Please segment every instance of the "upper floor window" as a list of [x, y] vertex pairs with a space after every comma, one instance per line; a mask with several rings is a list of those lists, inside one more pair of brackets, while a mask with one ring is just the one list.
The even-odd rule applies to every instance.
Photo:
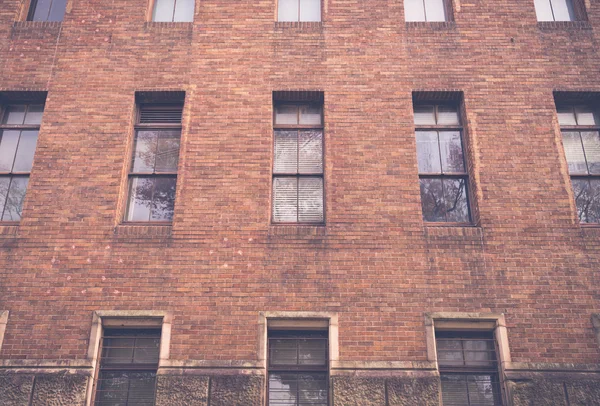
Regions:
[[155, 386], [156, 374], [159, 362], [159, 357], [161, 333], [160, 329], [107, 329], [103, 330], [101, 346], [100, 367], [95, 394], [95, 405], [99, 406], [106, 405], [153, 405], [155, 400]]
[[589, 105], [559, 105], [557, 109], [562, 135], [564, 148], [572, 184], [577, 210], [578, 218], [581, 223], [600, 223], [600, 122], [597, 109]]
[[298, 103], [280, 102], [276, 101], [274, 119], [274, 149], [273, 172], [273, 222], [280, 223], [322, 223], [324, 219], [324, 183], [323, 144], [323, 117], [322, 102]]
[[195, 0], [154, 0], [153, 4], [152, 21], [159, 22], [192, 22], [194, 15]]
[[173, 218], [180, 144], [182, 109], [182, 104], [143, 104], [139, 106], [135, 134], [133, 154], [129, 176], [129, 195], [125, 221], [152, 222], [170, 222]]
[[538, 21], [571, 21], [578, 20], [576, 10], [573, 1], [579, 1], [577, 0], [535, 0], [535, 7]]
[[321, 0], [278, 0], [278, 21], [297, 22], [317, 22], [321, 21]]
[[422, 21], [433, 22], [441, 22], [449, 20], [450, 11], [449, 9], [451, 0], [404, 0], [405, 16], [405, 20], [408, 22]]
[[303, 330], [297, 331], [275, 330], [268, 330], [268, 406], [280, 405], [299, 406], [307, 405], [328, 406], [328, 330], [318, 331]]
[[438, 364], [441, 381], [442, 402], [443, 406], [502, 406], [502, 400], [496, 352], [496, 344], [493, 332], [462, 332], [440, 331], [435, 334]]
[[30, 7], [27, 20], [31, 21], [62, 21], [65, 13], [67, 0], [31, 0]]
[[469, 223], [471, 219], [469, 206], [468, 189], [469, 180], [465, 161], [463, 131], [460, 119], [458, 104], [415, 104], [414, 109], [414, 119], [416, 130], [417, 154], [423, 219], [427, 222], [440, 222]]
[[0, 112], [2, 117], [0, 128], [0, 221], [19, 221], [20, 219], [34, 157], [44, 107], [43, 104], [10, 104], [3, 107]]

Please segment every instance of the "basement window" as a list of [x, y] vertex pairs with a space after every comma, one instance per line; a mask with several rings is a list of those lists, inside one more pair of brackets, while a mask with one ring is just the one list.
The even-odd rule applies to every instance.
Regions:
[[66, 9], [67, 0], [32, 0], [31, 2], [27, 20], [30, 21], [59, 22], [63, 20]]
[[154, 0], [152, 6], [152, 21], [159, 22], [192, 22], [194, 16], [195, 0]]
[[278, 0], [278, 21], [283, 22], [321, 22], [321, 0]]

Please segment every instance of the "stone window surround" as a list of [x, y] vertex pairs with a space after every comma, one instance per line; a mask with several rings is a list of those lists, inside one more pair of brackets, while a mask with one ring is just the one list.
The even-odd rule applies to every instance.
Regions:
[[0, 350], [1, 350], [3, 342], [4, 336], [6, 330], [6, 326], [8, 321], [9, 312], [10, 311], [6, 310], [4, 311], [0, 311]]
[[327, 322], [328, 332], [329, 369], [339, 360], [338, 321], [338, 317], [337, 313], [321, 312], [307, 312], [303, 311], [299, 312], [289, 311], [268, 311], [259, 313], [259, 343], [258, 354], [259, 364], [266, 372], [268, 357], [267, 347], [268, 339], [268, 325], [271, 323], [277, 323], [279, 327], [289, 327], [289, 330], [323, 326], [323, 322]]
[[109, 310], [107, 311], [94, 311], [93, 316], [88, 349], [87, 358], [91, 362], [92, 368], [91, 376], [89, 377], [86, 396], [86, 405], [90, 406], [92, 398], [94, 384], [98, 368], [98, 364], [100, 356], [99, 352], [101, 341], [103, 328], [110, 327], [114, 328], [143, 327], [153, 328], [161, 327], [161, 337], [159, 355], [159, 369], [169, 358], [172, 321], [172, 314], [166, 311], [122, 310]]

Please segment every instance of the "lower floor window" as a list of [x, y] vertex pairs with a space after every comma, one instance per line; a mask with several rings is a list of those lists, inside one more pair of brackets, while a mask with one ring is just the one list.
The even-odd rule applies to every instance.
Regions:
[[600, 177], [586, 176], [588, 177], [572, 177], [571, 180], [576, 203], [578, 218], [581, 223], [600, 223]]

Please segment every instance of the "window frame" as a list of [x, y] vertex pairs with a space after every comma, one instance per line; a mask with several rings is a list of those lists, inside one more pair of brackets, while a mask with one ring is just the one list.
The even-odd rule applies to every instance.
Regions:
[[557, 20], [555, 16], [554, 9], [552, 4], [552, 0], [539, 0], [540, 1], [548, 2], [549, 7], [552, 14], [553, 20], [540, 20], [537, 12], [537, 8], [536, 3], [538, 0], [533, 0], [534, 6], [534, 11], [536, 15], [536, 19], [538, 23], [571, 23], [576, 22], [587, 21], [587, 14], [585, 6], [585, 1], [581, 0], [565, 0], [566, 3], [570, 2], [571, 7], [573, 12], [573, 18], [569, 20]]
[[[290, 225], [313, 226], [324, 226], [326, 223], [326, 184], [325, 180], [326, 162], [326, 149], [325, 134], [324, 111], [324, 101], [286, 101], [273, 100], [273, 110], [272, 114], [273, 126], [272, 148], [271, 181], [271, 208], [270, 213], [271, 225]], [[320, 178], [322, 181], [322, 204], [323, 210], [322, 217], [322, 221], [316, 222], [299, 221], [293, 222], [278, 222], [274, 220], [274, 210], [275, 206], [274, 193], [275, 178], [294, 178], [298, 180], [302, 178]], [[275, 132], [278, 130], [320, 130], [322, 134], [321, 144], [322, 152], [322, 172], [318, 174], [282, 173], [275, 173], [275, 145], [276, 141]], [[297, 107], [297, 116], [298, 124], [276, 124], [277, 106], [293, 106]], [[300, 108], [303, 106], [320, 107], [320, 112], [321, 122], [317, 125], [307, 125], [299, 124], [300, 120]], [[296, 218], [299, 218], [299, 198], [297, 192], [296, 207], [297, 209]], [[299, 186], [297, 186], [297, 191], [299, 190]]]
[[302, 0], [295, 0], [298, 4], [298, 20], [279, 20], [280, 0], [276, 0], [275, 15], [275, 21], [278, 23], [284, 23], [282, 24], [288, 23], [292, 24], [296, 23], [313, 24], [319, 24], [323, 22], [325, 9], [324, 6], [324, 0], [319, 0], [320, 13], [320, 17], [319, 21], [306, 21], [300, 19], [300, 10], [301, 12], [300, 4]]
[[404, 0], [404, 14], [405, 22], [409, 24], [417, 23], [440, 24], [446, 23], [454, 21], [454, 11], [453, 0], [443, 0], [443, 8], [445, 16], [445, 19], [441, 21], [439, 20], [434, 21], [428, 20], [426, 12], [427, 8], [425, 4], [425, 0], [419, 0], [422, 2], [423, 12], [425, 19], [421, 20], [406, 20], [407, 11], [406, 0]]
[[174, 20], [177, 3], [178, 0], [175, 0], [173, 7], [173, 12], [172, 16], [173, 20], [169, 21], [158, 21], [154, 20], [154, 11], [157, 5], [160, 0], [150, 0], [148, 10], [146, 17], [146, 21], [154, 23], [163, 23], [167, 24], [172, 23], [176, 23], [191, 24], [194, 22], [196, 10], [196, 1], [194, 0], [194, 7], [191, 21], [176, 21]]
[[[575, 194], [575, 190], [573, 186], [573, 180], [585, 180], [587, 181], [596, 180], [600, 182], [600, 174], [571, 174], [564, 143], [564, 132], [577, 132], [581, 138], [581, 133], [586, 132], [596, 132], [600, 138], [600, 110], [597, 103], [587, 103], [583, 101], [579, 103], [570, 103], [556, 102], [556, 113], [561, 135], [561, 140], [563, 151], [563, 155], [567, 163], [567, 173], [569, 177], [571, 191], [573, 194], [573, 202], [575, 210], [575, 216], [580, 226], [585, 227], [600, 227], [600, 218], [598, 222], [583, 222], [579, 217], [579, 210], [577, 206], [577, 200]], [[573, 111], [574, 116], [576, 117], [576, 109], [579, 107], [586, 107], [590, 109], [597, 122], [595, 125], [562, 125], [558, 119], [559, 109], [568, 108]], [[586, 160], [586, 167], [588, 166], [587, 157], [584, 146], [582, 144], [582, 152]], [[600, 198], [598, 203], [600, 204]]]
[[[5, 130], [24, 131], [38, 131], [38, 136], [32, 160], [32, 169], [29, 171], [13, 171], [12, 169], [9, 171], [0, 171], [0, 178], [8, 177], [10, 179], [9, 188], [7, 192], [7, 198], [13, 178], [28, 178], [28, 183], [26, 188], [25, 197], [26, 198], [32, 171], [35, 163], [35, 157], [37, 150], [37, 145], [45, 108], [45, 101], [17, 101], [11, 102], [10, 100], [0, 104], [0, 142], [2, 138], [2, 134]], [[25, 118], [31, 105], [42, 105], [42, 116], [39, 124], [1, 124], [7, 111], [10, 106], [25, 106], [26, 109], [24, 113]], [[16, 225], [20, 224], [22, 217], [22, 212], [20, 220], [16, 220], [3, 221], [2, 219], [6, 206], [6, 201], [5, 206], [0, 208], [0, 225]], [[15, 149], [15, 155], [14, 159], [19, 149]], [[19, 135], [19, 141], [21, 136]], [[21, 209], [23, 209], [24, 203]]]
[[[122, 223], [129, 225], [171, 225], [173, 220], [150, 220], [145, 221], [135, 220], [128, 220], [129, 213], [131, 202], [131, 196], [133, 181], [134, 178], [149, 178], [153, 179], [166, 178], [175, 178], [176, 182], [175, 191], [173, 198], [174, 211], [177, 192], [177, 184], [179, 169], [179, 160], [181, 156], [182, 145], [183, 119], [184, 103], [149, 103], [141, 102], [136, 104], [135, 121], [127, 174], [126, 193], [126, 199], [124, 207], [124, 212], [122, 216]], [[133, 172], [136, 142], [139, 131], [152, 131], [155, 130], [178, 130], [179, 134], [178, 169], [174, 172], [170, 171], [166, 172]], [[144, 106], [148, 106], [162, 108], [167, 108], [174, 111], [181, 111], [182, 119], [179, 123], [141, 123], [141, 111]]]
[[[413, 118], [415, 113], [415, 108], [421, 106], [433, 106], [436, 125], [418, 125], [413, 121], [413, 125], [415, 136], [415, 151], [417, 155], [417, 169], [419, 181], [419, 189], [421, 179], [441, 179], [443, 188], [443, 180], [448, 179], [464, 179], [465, 183], [465, 191], [468, 221], [464, 222], [444, 221], [428, 221], [424, 219], [423, 212], [422, 197], [420, 191], [419, 194], [421, 205], [421, 216], [423, 223], [427, 226], [471, 226], [475, 225], [475, 216], [473, 202], [474, 197], [473, 192], [473, 186], [469, 169], [470, 165], [468, 159], [469, 151], [464, 123], [465, 119], [463, 105], [461, 101], [451, 101], [425, 100], [413, 100]], [[445, 173], [440, 165], [440, 173], [421, 173], [418, 168], [418, 149], [417, 144], [418, 132], [434, 131], [437, 133], [438, 149], [440, 146], [439, 133], [445, 131], [454, 131], [459, 132], [461, 144], [463, 161], [464, 172], [451, 172]], [[438, 125], [438, 111], [440, 106], [451, 107], [456, 108], [459, 123], [455, 125]], [[439, 154], [441, 160], [442, 153], [440, 149]]]
[[[38, 4], [38, 0], [31, 0], [29, 4], [29, 8], [26, 15], [26, 21], [30, 21], [35, 22], [34, 18], [35, 14]], [[65, 8], [63, 12], [62, 16], [60, 20], [51, 20], [45, 19], [36, 22], [51, 22], [60, 23], [63, 21], [66, 14], [66, 11], [68, 0], [65, 0]], [[52, 3], [57, 0], [51, 0], [51, 4], [48, 10], [48, 18], [52, 9]]]

